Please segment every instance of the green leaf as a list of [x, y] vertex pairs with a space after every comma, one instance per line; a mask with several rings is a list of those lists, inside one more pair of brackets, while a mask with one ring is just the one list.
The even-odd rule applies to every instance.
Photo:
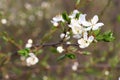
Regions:
[[65, 54], [60, 56], [57, 58], [57, 61], [64, 60], [62, 59], [66, 58], [66, 55]]
[[63, 13], [62, 14], [62, 18], [69, 23], [70, 23], [70, 18], [69, 18], [67, 13], [65, 12]]
[[65, 55], [67, 56], [66, 57], [70, 58], [71, 59], [75, 59], [76, 58], [75, 54], [69, 53]]
[[100, 32], [100, 29], [96, 30], [94, 30], [93, 33], [95, 36], [98, 36]]
[[75, 17], [75, 18], [79, 19], [80, 13], [77, 13]]
[[7, 42], [8, 42], [9, 39], [7, 37], [3, 36], [2, 35], [2, 39]]
[[19, 50], [18, 53], [22, 56], [28, 56], [28, 54], [30, 51], [30, 49], [28, 48], [24, 48], [26, 49]]
[[114, 40], [116, 38], [112, 35], [114, 34], [110, 31], [108, 31], [102, 34], [100, 34], [96, 36], [96, 40], [101, 41], [110, 42]]
[[115, 38], [114, 36], [113, 38], [113, 33], [110, 31], [105, 32], [103, 35], [105, 43], [106, 42], [110, 42], [114, 40]]
[[96, 40], [99, 41], [103, 41], [104, 38], [103, 35], [98, 35], [97, 37], [96, 35]]

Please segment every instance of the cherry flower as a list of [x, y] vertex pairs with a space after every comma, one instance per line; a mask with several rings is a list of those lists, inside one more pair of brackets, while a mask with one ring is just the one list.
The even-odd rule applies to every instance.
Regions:
[[64, 20], [61, 15], [56, 15], [58, 16], [53, 17], [52, 21], [50, 22], [53, 23], [54, 26], [58, 26], [60, 21], [64, 22]]
[[90, 29], [95, 30], [96, 30], [100, 28], [100, 27], [104, 25], [102, 22], [97, 23], [99, 19], [97, 15], [96, 15], [89, 21], [84, 20], [82, 23], [83, 26], [87, 26], [87, 30], [92, 30]]
[[73, 34], [81, 34], [83, 30], [81, 25], [79, 24], [78, 20], [74, 19], [71, 19], [71, 21], [70, 25], [68, 25], [72, 30]]
[[83, 38], [80, 38], [78, 41], [79, 47], [81, 48], [85, 48], [89, 46], [90, 44], [94, 39], [94, 37], [93, 36], [89, 36], [88, 38], [88, 33], [86, 32], [83, 33]]
[[61, 53], [64, 51], [63, 47], [62, 46], [58, 46], [57, 49], [58, 52]]
[[31, 66], [37, 64], [39, 60], [35, 55], [34, 53], [29, 53], [29, 56], [26, 60], [27, 66]]

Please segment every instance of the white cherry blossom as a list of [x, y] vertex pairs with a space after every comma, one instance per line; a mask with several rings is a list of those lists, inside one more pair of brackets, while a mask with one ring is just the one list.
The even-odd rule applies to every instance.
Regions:
[[81, 34], [83, 31], [83, 27], [80, 25], [78, 20], [76, 19], [71, 19], [71, 21], [70, 25], [68, 25], [72, 30], [73, 34]]
[[86, 21], [86, 20], [82, 22], [83, 27], [84, 26], [87, 26], [87, 30], [92, 30], [90, 29], [95, 30], [96, 30], [100, 28], [100, 27], [104, 25], [102, 22], [97, 23], [99, 19], [97, 15], [95, 15], [90, 21]]
[[60, 21], [64, 22], [64, 20], [61, 15], [56, 15], [58, 16], [53, 17], [52, 21], [50, 22], [53, 23], [54, 26], [58, 26]]
[[57, 49], [58, 52], [61, 53], [65, 50], [64, 49], [62, 46], [58, 46]]
[[26, 60], [27, 66], [31, 66], [37, 64], [39, 60], [35, 55], [34, 53], [29, 53], [29, 56]]
[[78, 41], [79, 47], [81, 48], [85, 48], [89, 46], [90, 44], [94, 39], [94, 37], [93, 36], [89, 36], [88, 38], [88, 33], [86, 32], [83, 33], [83, 38], [80, 38]]

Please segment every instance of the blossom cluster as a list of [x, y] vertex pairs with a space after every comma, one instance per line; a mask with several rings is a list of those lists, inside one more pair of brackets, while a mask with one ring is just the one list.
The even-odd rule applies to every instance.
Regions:
[[[37, 64], [39, 60], [33, 52], [29, 52], [27, 56], [25, 57], [26, 56], [21, 56], [21, 60], [26, 62], [27, 67], [28, 66], [31, 66]], [[30, 49], [32, 47], [33, 41], [32, 39], [28, 39], [28, 41], [25, 46], [25, 48]]]
[[59, 36], [62, 38], [66, 38], [67, 40], [70, 39], [70, 35], [68, 33], [72, 32], [72, 34], [73, 38], [77, 39], [77, 43], [78, 43], [80, 48], [85, 48], [89, 46], [95, 39], [95, 36], [92, 34], [90, 33], [92, 32], [100, 29], [104, 24], [102, 22], [98, 22], [99, 20], [98, 16], [96, 15], [91, 19], [90, 20], [86, 20], [86, 18], [87, 14], [83, 14], [78, 11], [79, 10], [74, 10], [70, 15], [66, 16], [65, 17], [67, 17], [69, 21], [69, 23], [64, 17], [63, 15], [58, 15], [54, 17], [53, 18], [51, 22], [52, 22], [55, 27], [61, 26], [60, 25], [61, 23], [65, 24], [63, 23], [67, 24], [67, 27], [71, 29], [71, 31], [67, 31], [66, 34], [63, 34], [63, 33]]

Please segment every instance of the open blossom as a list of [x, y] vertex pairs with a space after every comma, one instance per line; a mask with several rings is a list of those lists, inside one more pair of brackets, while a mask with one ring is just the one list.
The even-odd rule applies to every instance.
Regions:
[[[83, 14], [78, 11], [79, 10], [74, 10], [71, 14], [67, 16], [68, 15], [66, 15], [69, 19], [70, 20], [68, 24], [68, 20], [66, 25], [70, 28], [70, 29], [72, 33], [73, 37], [74, 38], [78, 39], [78, 43], [80, 48], [84, 48], [88, 47], [93, 40], [94, 40], [94, 36], [92, 34], [88, 34], [95, 30], [99, 29], [100, 27], [104, 25], [102, 22], [98, 22], [99, 20], [98, 16], [96, 14], [91, 20], [87, 21], [86, 18], [87, 14]], [[67, 21], [63, 19], [61, 15], [57, 15], [59, 16], [54, 17], [52, 21], [50, 22], [52, 22], [54, 26], [58, 26], [59, 24], [59, 22], [63, 22]], [[68, 34], [67, 35], [68, 32], [65, 33], [67, 34], [62, 33], [61, 32], [60, 38], [68, 40], [71, 36]], [[60, 47], [57, 47], [57, 51], [60, 53], [62, 53], [64, 50], [62, 46], [58, 46]]]
[[58, 52], [61, 53], [64, 51], [63, 47], [62, 46], [58, 46], [57, 49]]
[[95, 30], [96, 30], [100, 28], [100, 27], [104, 25], [102, 22], [97, 23], [99, 19], [97, 15], [95, 15], [90, 21], [86, 21], [86, 20], [82, 22], [83, 27], [84, 26], [87, 26], [88, 30], [92, 30], [90, 29]]
[[83, 32], [83, 28], [79, 23], [79, 21], [75, 19], [71, 19], [71, 21], [70, 25], [68, 25], [72, 30], [73, 34], [81, 34]]
[[27, 66], [31, 66], [37, 64], [39, 60], [34, 54], [35, 53], [29, 53], [29, 56], [26, 60]]
[[83, 33], [83, 38], [79, 39], [78, 42], [80, 48], [85, 48], [89, 46], [90, 44], [94, 39], [94, 37], [93, 36], [89, 36], [88, 38], [88, 33], [86, 32]]
[[54, 26], [58, 26], [60, 21], [64, 22], [64, 20], [61, 15], [56, 15], [58, 16], [53, 17], [52, 21], [50, 22], [52, 22]]

